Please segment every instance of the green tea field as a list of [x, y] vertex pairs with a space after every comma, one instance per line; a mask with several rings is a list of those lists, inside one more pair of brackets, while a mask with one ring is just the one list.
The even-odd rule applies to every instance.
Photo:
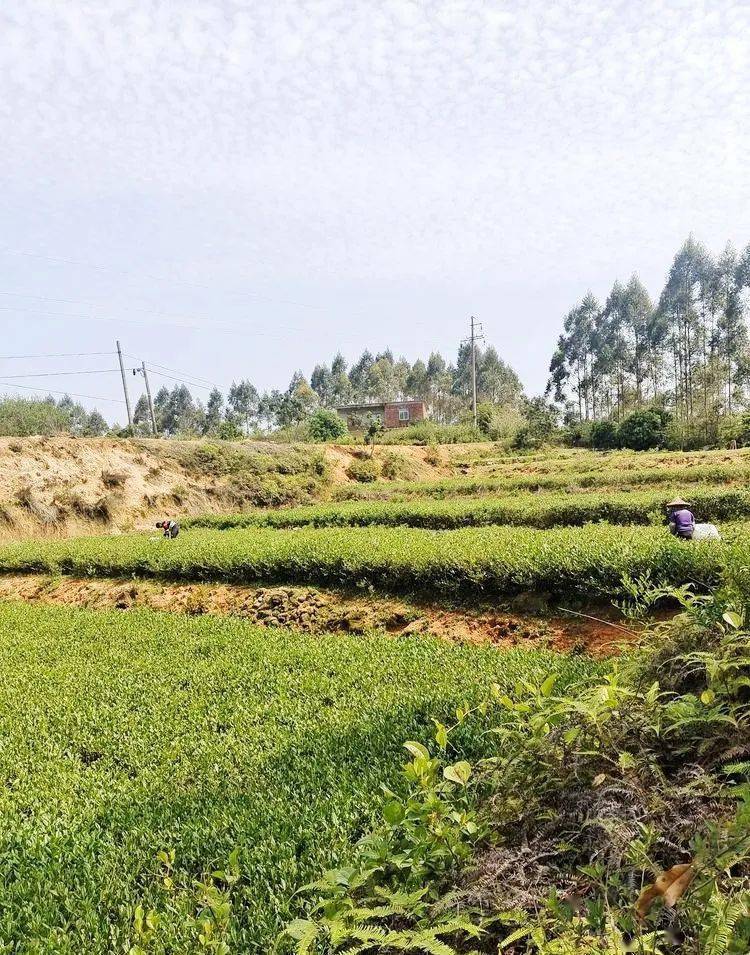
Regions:
[[[395, 783], [402, 741], [426, 733], [432, 717], [445, 718], [463, 701], [473, 701], [492, 680], [508, 688], [517, 678], [538, 679], [558, 671], [564, 681], [580, 678], [592, 669], [583, 658], [567, 659], [553, 654], [466, 649], [421, 638], [395, 642], [383, 636], [312, 638], [216, 618], [38, 608], [11, 603], [0, 606], [1, 714], [2, 721], [0, 835], [0, 951], [79, 952], [128, 951], [138, 940], [134, 929], [137, 906], [164, 912], [153, 951], [199, 951], [200, 921], [213, 891], [227, 891], [227, 882], [210, 874], [227, 868], [234, 850], [242, 880], [231, 891], [231, 911], [220, 934], [233, 951], [266, 952], [293, 911], [292, 892], [331, 864], [346, 862], [347, 846], [375, 817], [381, 783]], [[466, 744], [477, 752], [483, 744], [477, 733]]]
[[[437, 740], [465, 765], [492, 754], [497, 725], [463, 715], [491, 692], [523, 720], [530, 705], [511, 702], [536, 686], [574, 695], [587, 680], [603, 680], [617, 664], [582, 652], [554, 653], [526, 637], [545, 623], [524, 629], [522, 609], [514, 648], [453, 641], [445, 623], [436, 639], [424, 607], [509, 608], [533, 598], [577, 608], [633, 639], [642, 623], [620, 618], [618, 612], [651, 586], [667, 594], [662, 610], [671, 615], [679, 587], [701, 596], [731, 580], [740, 594], [748, 591], [750, 459], [738, 454], [649, 455], [554, 452], [513, 458], [463, 447], [433, 480], [335, 484], [317, 504], [193, 515], [173, 542], [150, 530], [79, 537], [36, 537], [0, 546], [0, 571], [6, 580], [35, 579], [26, 598], [83, 604], [87, 583], [117, 582], [110, 610], [0, 602], [0, 656], [3, 668], [0, 824], [0, 952], [270, 952], [286, 925], [296, 926], [280, 950], [323, 955], [340, 951], [469, 952], [456, 935], [449, 947], [352, 946], [362, 927], [337, 948], [302, 888], [333, 866], [345, 871], [361, 857], [357, 841], [402, 813], [382, 808], [383, 787], [400, 800], [404, 742]], [[332, 606], [339, 600], [400, 601], [398, 628], [372, 617], [349, 633], [310, 627], [303, 605], [298, 626], [280, 627], [273, 607], [302, 588]], [[698, 517], [720, 527], [719, 541], [683, 542], [669, 535], [663, 505], [675, 494], [687, 495]], [[252, 625], [220, 611], [234, 587], [247, 602], [255, 590], [268, 602], [267, 626]], [[138, 588], [164, 585], [163, 613], [137, 607]], [[433, 786], [419, 747], [410, 781]], [[434, 872], [461, 872], [462, 847], [447, 868], [442, 848]], [[418, 629], [408, 628], [410, 601], [424, 617]], [[191, 588], [178, 607], [169, 605], [179, 586]], [[460, 714], [448, 745], [441, 734]], [[449, 818], [464, 819], [465, 804]]]

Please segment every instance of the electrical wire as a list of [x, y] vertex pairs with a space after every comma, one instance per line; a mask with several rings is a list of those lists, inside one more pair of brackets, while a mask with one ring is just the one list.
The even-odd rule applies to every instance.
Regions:
[[[67, 304], [79, 307], [108, 310], [108, 305], [85, 300], [75, 300], [67, 298], [60, 298], [29, 293], [4, 290], [0, 290], [0, 296], [32, 299], [41, 302], [49, 302], [57, 304]], [[210, 324], [212, 320], [194, 316], [165, 316], [159, 310], [128, 306], [128, 312], [137, 312], [144, 315], [169, 318], [199, 322], [203, 321]], [[301, 328], [296, 326], [278, 325], [276, 327], [289, 331], [305, 331]], [[21, 306], [4, 306], [3, 310], [11, 310], [15, 308], [22, 310], [29, 307]], [[244, 330], [256, 332], [252, 329], [239, 329]], [[51, 312], [47, 314], [63, 314]]]
[[[161, 321], [157, 319], [145, 319], [141, 320], [116, 317], [98, 316], [50, 311], [42, 308], [35, 308], [20, 305], [16, 306], [0, 306], [0, 311], [22, 312], [31, 315], [44, 316], [79, 321], [113, 323], [133, 325], [149, 328], [156, 326], [171, 328], [188, 329], [198, 331], [233, 333], [274, 338], [284, 341], [288, 340], [288, 336], [275, 334], [272, 332], [225, 323], [207, 324], [193, 324], [176, 321]], [[306, 329], [285, 327], [286, 330], [301, 333]]]
[[112, 350], [106, 352], [65, 353], [51, 354], [6, 355], [0, 355], [0, 360], [40, 359], [48, 359], [81, 357], [108, 356], [118, 354]]
[[186, 385], [211, 391], [214, 388], [201, 384], [182, 378], [178, 378], [160, 371], [154, 370], [151, 372], [157, 376], [180, 382]]
[[124, 400], [99, 396], [84, 395], [71, 392], [48, 389], [42, 389], [31, 386], [26, 386], [15, 383], [11, 383], [0, 380], [0, 386], [7, 384], [10, 388], [34, 391], [40, 394], [43, 390], [45, 394], [56, 394], [73, 397], [83, 398], [94, 401], [103, 401], [112, 402], [125, 405]]
[[[211, 380], [198, 375], [187, 374], [175, 369], [160, 364], [152, 361], [148, 362], [148, 367], [159, 368], [178, 375], [183, 375], [197, 381], [201, 381], [217, 388], [220, 386]], [[128, 357], [134, 358], [136, 361], [135, 356], [129, 355]]]
[[[90, 374], [107, 373], [120, 373], [120, 367], [112, 369], [97, 369], [74, 371], [61, 371], [41, 373], [32, 373], [9, 375], [4, 375], [4, 379], [20, 379], [44, 377], [70, 376]], [[125, 368], [126, 371], [132, 371], [135, 369]]]

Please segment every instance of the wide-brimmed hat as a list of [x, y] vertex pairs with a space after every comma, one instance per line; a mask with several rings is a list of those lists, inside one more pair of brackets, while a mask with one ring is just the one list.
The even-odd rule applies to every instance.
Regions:
[[680, 498], [676, 498], [664, 505], [669, 508], [671, 507], [684, 506], [690, 506], [689, 503]]

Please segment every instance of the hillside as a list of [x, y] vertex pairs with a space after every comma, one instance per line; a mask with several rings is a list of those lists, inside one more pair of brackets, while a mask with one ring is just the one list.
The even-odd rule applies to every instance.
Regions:
[[[288, 445], [259, 442], [228, 443], [188, 441], [130, 440], [60, 437], [0, 438], [0, 538], [9, 539], [41, 535], [64, 536], [141, 528], [163, 516], [185, 516], [241, 510], [255, 506], [272, 507], [313, 502], [327, 496], [332, 486], [351, 483], [345, 471], [360, 449], [343, 446]], [[446, 469], [427, 462], [428, 448], [398, 447], [378, 450], [379, 456], [395, 462], [394, 472], [403, 477], [428, 479], [441, 476]]]

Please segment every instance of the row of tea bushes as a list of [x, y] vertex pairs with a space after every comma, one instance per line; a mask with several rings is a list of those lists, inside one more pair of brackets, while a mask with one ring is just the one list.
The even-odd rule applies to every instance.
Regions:
[[[664, 524], [666, 515], [665, 506], [671, 495], [649, 491], [602, 494], [519, 494], [502, 498], [458, 498], [418, 501], [351, 501], [277, 510], [252, 511], [236, 514], [210, 514], [184, 519], [183, 527], [222, 529], [248, 527], [273, 527], [277, 528], [381, 525], [439, 529], [494, 525], [528, 526], [543, 529], [558, 526], [574, 526], [603, 521], [615, 524]], [[740, 489], [718, 489], [700, 486], [691, 490], [690, 500], [698, 520], [722, 521], [750, 517], [750, 492]]]
[[[578, 528], [555, 528], [544, 531], [527, 528], [494, 527], [439, 531], [400, 527], [305, 528], [286, 530], [260, 528], [219, 531], [197, 529], [183, 534], [174, 542], [142, 534], [112, 537], [25, 541], [0, 548], [0, 570], [118, 577], [147, 576], [198, 581], [286, 581], [341, 586], [368, 586], [394, 592], [425, 592], [434, 596], [460, 594], [499, 596], [528, 591], [585, 595], [621, 593], [623, 575], [649, 574], [663, 582], [682, 584], [691, 580], [709, 583], [719, 578], [725, 551], [723, 542], [686, 543], [673, 538], [665, 528], [597, 524]], [[741, 533], [743, 525], [725, 528], [731, 535]]]

